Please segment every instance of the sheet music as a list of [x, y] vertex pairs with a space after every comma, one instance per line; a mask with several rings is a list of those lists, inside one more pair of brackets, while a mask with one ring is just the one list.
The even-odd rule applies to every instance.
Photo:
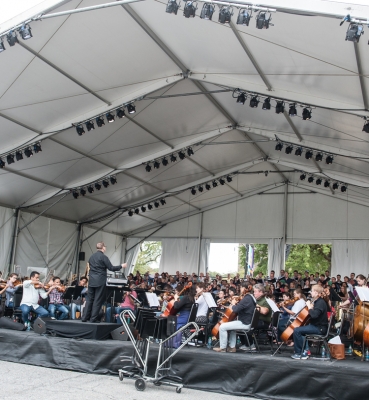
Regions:
[[146, 297], [148, 302], [151, 308], [152, 307], [158, 307], [160, 306], [158, 298], [156, 294], [155, 293], [145, 292]]
[[265, 298], [271, 308], [272, 308], [273, 312], [276, 312], [280, 311], [277, 306], [276, 303], [272, 300], [268, 298]]
[[361, 301], [369, 302], [369, 288], [365, 287], [355, 287], [357, 293]]
[[216, 308], [217, 306], [217, 305], [214, 300], [213, 295], [212, 297], [211, 293], [205, 292], [207, 293], [203, 293], [204, 298], [209, 308]]

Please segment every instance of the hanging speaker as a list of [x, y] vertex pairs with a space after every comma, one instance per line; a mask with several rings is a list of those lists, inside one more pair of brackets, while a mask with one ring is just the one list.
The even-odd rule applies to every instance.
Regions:
[[85, 261], [85, 252], [79, 252], [79, 261]]

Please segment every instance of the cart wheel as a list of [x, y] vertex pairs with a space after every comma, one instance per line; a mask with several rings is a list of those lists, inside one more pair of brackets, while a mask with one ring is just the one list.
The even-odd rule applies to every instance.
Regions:
[[123, 373], [119, 373], [119, 380], [122, 381], [123, 381], [124, 377]]
[[181, 389], [182, 388], [178, 387], [177, 386], [176, 391], [178, 394], [181, 393]]
[[135, 382], [135, 387], [137, 391], [144, 391], [146, 387], [146, 384], [144, 379], [140, 378], [138, 378]]

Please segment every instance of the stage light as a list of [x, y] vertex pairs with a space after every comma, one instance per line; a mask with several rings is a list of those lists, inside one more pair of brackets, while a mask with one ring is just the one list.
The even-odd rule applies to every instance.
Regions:
[[14, 31], [10, 31], [7, 35], [7, 40], [9, 44], [11, 47], [15, 45], [16, 43], [20, 43], [19, 42], [15, 32]]
[[232, 178], [229, 174], [226, 178], [227, 182], [230, 183], [231, 183], [233, 179]]
[[291, 154], [293, 150], [293, 146], [291, 145], [290, 145], [286, 147], [285, 152], [287, 154]]
[[305, 154], [305, 158], [308, 160], [312, 158], [313, 156], [313, 151], [309, 150], [307, 150]]
[[167, 4], [166, 11], [168, 13], [172, 13], [176, 15], [177, 15], [177, 13], [179, 8], [179, 4], [177, 4], [176, 0], [169, 0]]
[[153, 209], [153, 206], [150, 202], [148, 205], [148, 209], [151, 210]]
[[5, 163], [1, 157], [0, 159], [0, 167], [2, 170], [5, 166]]
[[27, 147], [24, 151], [24, 153], [28, 159], [29, 158], [34, 155], [33, 154], [31, 147]]
[[315, 160], [319, 162], [323, 160], [323, 154], [321, 153], [317, 153], [315, 159]]
[[251, 18], [251, 14], [250, 10], [246, 9], [240, 9], [239, 12], [237, 20], [237, 24], [245, 26], [249, 26], [249, 23]]
[[134, 213], [132, 212], [134, 211], [130, 210], [129, 209], [128, 214], [131, 218], [132, 217]]
[[116, 114], [116, 116], [120, 119], [125, 117], [125, 113], [123, 109], [122, 108], [118, 108], [120, 109], [117, 109]]
[[141, 210], [142, 212], [146, 212], [146, 207], [145, 206], [141, 206]]
[[87, 191], [83, 188], [80, 189], [80, 194], [83, 196], [85, 196], [87, 192], [85, 192]]
[[257, 97], [258, 96], [253, 96], [250, 100], [250, 107], [254, 108], [258, 107], [259, 101]]
[[213, 179], [212, 184], [213, 188], [217, 187], [218, 185], [216, 181], [214, 180]]
[[178, 151], [178, 155], [181, 160], [185, 159], [185, 157], [186, 157], [184, 152], [180, 151], [179, 153]]
[[102, 181], [102, 185], [105, 187], [103, 188], [107, 188], [109, 185], [109, 181], [105, 179]]
[[14, 154], [8, 154], [7, 157], [7, 161], [8, 165], [9, 165], [15, 162], [14, 159]]
[[102, 116], [100, 116], [96, 118], [96, 123], [98, 127], [103, 127], [101, 126], [105, 125], [105, 122]]
[[363, 127], [362, 131], [367, 132], [365, 133], [369, 133], [369, 121], [366, 121]]
[[224, 6], [220, 9], [219, 13], [218, 22], [222, 24], [229, 23], [230, 23], [231, 19], [231, 17], [233, 14], [233, 8], [230, 6]]
[[33, 37], [32, 34], [30, 26], [24, 24], [19, 30], [19, 31], [21, 35], [23, 40], [27, 40]]
[[90, 131], [95, 129], [93, 121], [87, 121], [86, 123], [86, 127], [87, 131]]
[[262, 109], [265, 110], [270, 110], [271, 106], [270, 102], [270, 98], [266, 98], [263, 103]]
[[337, 190], [339, 187], [339, 186], [338, 182], [334, 182], [336, 183], [333, 183], [332, 188], [333, 190]]
[[283, 147], [283, 143], [279, 142], [278, 142], [275, 147], [275, 150], [280, 151], [282, 151]]
[[160, 168], [160, 164], [156, 159], [153, 164], [154, 169], [159, 169]]
[[113, 186], [114, 185], [117, 183], [117, 178], [115, 176], [111, 176], [110, 178], [110, 182]]
[[326, 164], [332, 164], [334, 159], [332, 155], [330, 155], [326, 157]]
[[300, 180], [305, 180], [306, 178], [306, 174], [304, 173], [300, 175]]
[[191, 194], [194, 195], [196, 195], [196, 189], [194, 188], [191, 189]]
[[213, 12], [214, 14], [215, 6], [213, 5], [208, 3], [204, 3], [202, 10], [200, 14], [200, 18], [203, 19], [208, 20], [212, 20]]
[[342, 185], [341, 188], [341, 192], [346, 192], [347, 188], [345, 185]]
[[312, 115], [312, 110], [309, 108], [304, 108], [302, 114], [303, 121], [304, 120], [310, 120]]
[[140, 210], [138, 209], [140, 208], [136, 208], [134, 211], [136, 215], [137, 214], [138, 215]]
[[196, 13], [197, 7], [197, 2], [195, 1], [186, 1], [184, 8], [183, 14], [185, 18], [194, 18]]
[[171, 154], [170, 159], [171, 162], [176, 162], [177, 160], [176, 156], [173, 154]]
[[296, 147], [295, 154], [297, 156], [301, 156], [303, 152], [303, 151], [302, 147], [298, 147], [297, 149]]
[[0, 39], [0, 53], [6, 50], [5, 46], [2, 39]]
[[322, 179], [321, 178], [317, 178], [316, 181], [316, 185], [321, 185], [322, 183]]
[[148, 172], [150, 172], [152, 169], [151, 165], [148, 163], [147, 163], [145, 167], [145, 170]]
[[18, 151], [20, 150], [16, 151], [15, 156], [17, 161], [19, 161], [23, 159], [23, 156], [22, 151]]
[[190, 147], [188, 148], [187, 149], [187, 155], [190, 156], [194, 155], [194, 152], [192, 148]]
[[78, 125], [77, 127], [76, 125], [76, 130], [79, 136], [82, 136], [85, 132], [85, 131], [82, 125]]
[[201, 186], [198, 186], [198, 189], [200, 193], [202, 193], [204, 189], [203, 186], [199, 185]]
[[313, 176], [309, 176], [308, 181], [309, 183], [313, 183], [314, 181], [314, 177]]
[[270, 22], [272, 18], [271, 17], [271, 13], [268, 13], [264, 11], [260, 11], [256, 18], [256, 25], [257, 29], [268, 29], [269, 27]]
[[358, 43], [362, 34], [364, 33], [363, 26], [363, 25], [355, 23], [350, 23], [346, 33], [346, 37], [345, 40]]
[[87, 188], [87, 190], [91, 195], [94, 191], [94, 187], [91, 185], [90, 184]]
[[33, 150], [36, 154], [42, 151], [41, 144], [38, 142], [33, 145]]
[[158, 201], [155, 201], [154, 204], [155, 208], [158, 208], [160, 205]]
[[114, 115], [110, 112], [106, 114], [106, 118], [109, 124], [110, 123], [111, 123], [115, 121], [115, 119]]
[[99, 191], [101, 188], [102, 187], [100, 183], [98, 182], [96, 182], [95, 185], [95, 189]]
[[206, 183], [205, 186], [206, 190], [210, 190], [211, 188], [210, 184]]
[[226, 183], [224, 179], [222, 177], [221, 179], [220, 177], [219, 182], [222, 186]]
[[167, 158], [165, 157], [164, 157], [161, 162], [162, 162], [163, 166], [167, 166], [169, 162]]
[[282, 101], [277, 101], [277, 102], [275, 110], [277, 111], [275, 111], [277, 114], [284, 113], [284, 102]]
[[327, 180], [325, 180], [324, 185], [325, 188], [328, 188], [330, 186], [330, 182]]
[[74, 198], [74, 199], [78, 199], [79, 195], [78, 191], [74, 190], [73, 190], [72, 194]]
[[161, 205], [165, 205], [166, 203], [165, 199], [161, 199], [160, 201]]
[[129, 114], [134, 114], [136, 111], [135, 105], [132, 103], [128, 104], [127, 103], [126, 107]]
[[244, 105], [247, 98], [246, 94], [244, 93], [240, 93], [237, 98], [237, 103]]
[[291, 103], [293, 104], [290, 104], [289, 111], [289, 116], [292, 117], [297, 116], [296, 104], [295, 103]]

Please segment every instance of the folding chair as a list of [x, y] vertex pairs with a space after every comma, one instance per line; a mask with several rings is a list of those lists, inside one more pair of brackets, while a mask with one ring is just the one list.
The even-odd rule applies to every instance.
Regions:
[[257, 328], [259, 320], [260, 312], [255, 306], [255, 308], [253, 314], [251, 323], [249, 329], [245, 329], [237, 330], [236, 332], [238, 336], [245, 336], [249, 349], [250, 347], [250, 342], [247, 334], [251, 334], [255, 344], [255, 346], [258, 352], [260, 352], [260, 349], [255, 335], [255, 331]]

